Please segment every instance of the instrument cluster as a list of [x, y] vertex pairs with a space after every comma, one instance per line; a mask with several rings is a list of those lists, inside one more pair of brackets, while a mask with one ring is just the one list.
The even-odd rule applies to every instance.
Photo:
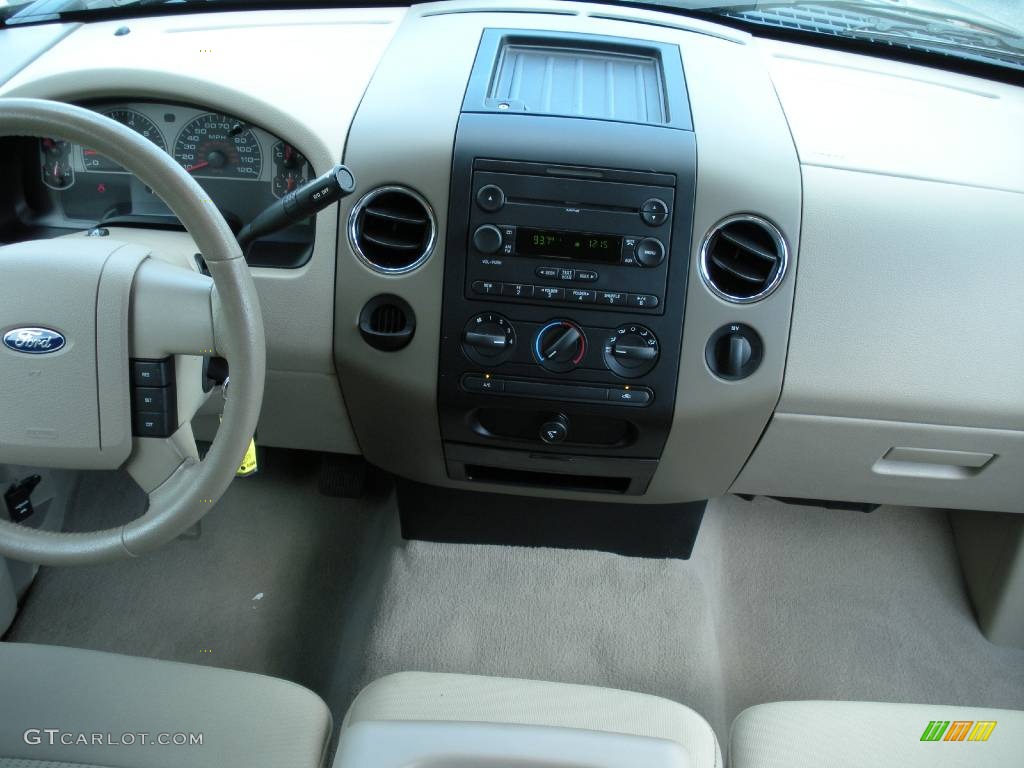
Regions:
[[[196, 106], [140, 101], [84, 105], [138, 132], [174, 158], [210, 196], [229, 224], [237, 231], [272, 202], [309, 181], [315, 174], [303, 154], [290, 143], [238, 117]], [[39, 138], [39, 179], [52, 204], [51, 224], [71, 226], [96, 225], [114, 221], [152, 221], [171, 217], [171, 212], [145, 185], [118, 164], [93, 149], [55, 138]], [[281, 234], [285, 240], [311, 240], [311, 223], [290, 228]]]

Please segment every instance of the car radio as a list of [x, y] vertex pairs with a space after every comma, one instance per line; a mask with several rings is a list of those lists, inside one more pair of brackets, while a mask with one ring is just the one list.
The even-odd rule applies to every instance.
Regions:
[[470, 219], [465, 291], [467, 297], [491, 297], [523, 303], [585, 305], [606, 309], [662, 314], [667, 280], [676, 179], [670, 175], [626, 171], [558, 177], [539, 173], [498, 161], [478, 160], [473, 172], [473, 208]]
[[[484, 470], [493, 481], [518, 482], [533, 473], [588, 476], [585, 487], [603, 485], [596, 477], [607, 471], [630, 493], [641, 493], [648, 481], [672, 421], [689, 262], [696, 158], [690, 132], [672, 131], [666, 136], [675, 151], [663, 155], [650, 144], [620, 155], [645, 158], [638, 167], [652, 170], [546, 163], [456, 154], [450, 204], [438, 381], [439, 412], [450, 474], [461, 479]], [[489, 145], [494, 136], [459, 128], [468, 146]], [[539, 137], [503, 137], [532, 153]], [[586, 156], [618, 156], [604, 144], [587, 148]]]

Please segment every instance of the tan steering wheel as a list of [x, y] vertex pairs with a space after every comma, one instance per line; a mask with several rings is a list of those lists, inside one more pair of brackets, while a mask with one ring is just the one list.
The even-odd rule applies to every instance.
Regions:
[[[152, 257], [147, 248], [109, 238], [71, 237], [23, 242], [0, 248], [0, 336], [12, 342], [0, 345], [0, 463], [79, 469], [126, 468], [150, 496], [147, 513], [122, 527], [86, 533], [47, 532], [0, 519], [0, 555], [42, 564], [63, 565], [94, 563], [140, 555], [176, 537], [204, 516], [230, 485], [256, 426], [262, 402], [265, 370], [265, 339], [256, 288], [232, 232], [205, 192], [175, 161], [146, 138], [108, 118], [85, 109], [47, 100], [0, 98], [0, 136], [58, 137], [96, 150], [133, 173], [170, 207], [191, 235], [209, 267], [211, 278]], [[176, 432], [170, 438], [132, 437], [131, 359], [170, 359], [179, 360]], [[200, 462], [189, 422], [202, 398], [182, 396], [199, 385], [201, 355], [219, 355], [229, 360], [232, 389], [215, 442]]]

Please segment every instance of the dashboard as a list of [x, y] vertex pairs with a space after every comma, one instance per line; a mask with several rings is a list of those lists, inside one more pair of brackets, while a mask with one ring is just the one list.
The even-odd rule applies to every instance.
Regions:
[[[122, 37], [116, 21], [63, 27], [0, 86], [0, 93], [86, 103], [148, 136], [189, 170], [236, 227], [286, 190], [341, 160], [357, 177], [356, 193], [281, 237], [303, 246], [300, 256], [250, 259], [265, 319], [269, 365], [259, 440], [268, 445], [357, 454], [398, 475], [434, 485], [554, 497], [653, 504], [703, 499], [729, 492], [816, 499], [1019, 511], [1019, 480], [1024, 468], [1024, 357], [1005, 353], [1024, 329], [1024, 272], [1007, 267], [1024, 239], [1024, 150], [1015, 127], [1024, 124], [1024, 89], [903, 62], [754, 37], [732, 28], [651, 10], [544, 0], [454, 0], [411, 7], [252, 11], [136, 18]], [[139, 183], [85, 148], [38, 136], [0, 159], [20, 158], [18, 194], [0, 188], [0, 236], [54, 236], [110, 221], [157, 227], [168, 213]], [[303, 87], [269, 55], [284, 29], [305, 53]]]
[[[198, 106], [149, 101], [91, 102], [82, 104], [142, 134], [177, 161], [204, 189], [235, 232], [277, 199], [312, 179], [310, 162], [294, 145], [238, 117]], [[169, 209], [137, 178], [92, 149], [48, 136], [39, 139], [37, 184], [28, 184], [26, 198], [34, 203], [33, 225], [62, 229], [77, 229], [103, 225], [172, 225], [175, 220]], [[287, 229], [255, 244], [247, 256], [255, 266], [299, 266], [309, 256], [313, 233], [309, 221]]]

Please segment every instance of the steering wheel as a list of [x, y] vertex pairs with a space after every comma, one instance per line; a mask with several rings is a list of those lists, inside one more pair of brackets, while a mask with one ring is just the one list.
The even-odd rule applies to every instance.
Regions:
[[[154, 258], [148, 248], [107, 237], [76, 236], [21, 242], [0, 248], [0, 382], [0, 463], [88, 470], [125, 468], [150, 497], [146, 514], [121, 527], [85, 533], [48, 532], [0, 519], [0, 555], [39, 564], [64, 565], [96, 563], [143, 554], [181, 534], [210, 511], [232, 481], [255, 430], [263, 398], [266, 353], [262, 319], [255, 285], [233, 234], [205, 191], [169, 156], [136, 132], [90, 110], [48, 100], [0, 98], [0, 136], [58, 137], [95, 150], [129, 170], [165, 202], [190, 233], [209, 268], [210, 276]], [[171, 437], [133, 437], [131, 400], [132, 360], [173, 360], [177, 411]], [[231, 383], [218, 436], [201, 461], [189, 422], [203, 400], [201, 367], [203, 355], [220, 355], [230, 362]]]

